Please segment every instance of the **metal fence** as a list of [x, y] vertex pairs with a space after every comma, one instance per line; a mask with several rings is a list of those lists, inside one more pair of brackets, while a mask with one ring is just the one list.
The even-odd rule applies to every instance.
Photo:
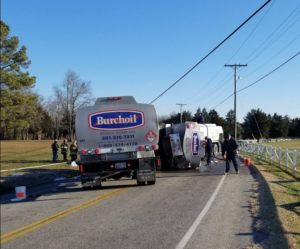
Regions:
[[259, 158], [278, 165], [286, 170], [291, 170], [293, 174], [300, 173], [300, 151], [293, 149], [284, 149], [268, 145], [259, 144], [240, 141], [238, 141], [239, 149], [240, 151], [248, 153], [253, 155]]

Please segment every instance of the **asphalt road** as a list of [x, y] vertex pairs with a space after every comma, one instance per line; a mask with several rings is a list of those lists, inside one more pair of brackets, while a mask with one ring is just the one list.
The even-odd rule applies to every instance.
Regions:
[[172, 172], [160, 172], [155, 185], [137, 186], [135, 181], [129, 180], [111, 181], [105, 182], [101, 190], [82, 191], [78, 179], [63, 180], [28, 190], [29, 197], [24, 201], [18, 202], [9, 201], [14, 196], [8, 195], [2, 197], [1, 210], [1, 248], [6, 249], [32, 248], [36, 249], [41, 248], [98, 248], [158, 249], [203, 248], [207, 249], [234, 248], [245, 248], [251, 245], [255, 239], [253, 228], [253, 221], [249, 212], [249, 200], [255, 180], [246, 167], [241, 164], [239, 176], [232, 172], [228, 175], [224, 175], [224, 162], [214, 165], [211, 171], [200, 172], [195, 170]]

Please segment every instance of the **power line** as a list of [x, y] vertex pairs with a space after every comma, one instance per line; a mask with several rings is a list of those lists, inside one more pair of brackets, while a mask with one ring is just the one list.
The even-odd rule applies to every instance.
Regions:
[[296, 37], [287, 44], [283, 44], [282, 48], [275, 54], [271, 57], [257, 65], [257, 67], [252, 71], [248, 74], [244, 76], [247, 78], [254, 73], [263, 68], [266, 67], [267, 64], [268, 66], [270, 61], [274, 61], [275, 58], [279, 56], [293, 44], [296, 40], [300, 38], [300, 33], [296, 35]]
[[[260, 81], [267, 77], [282, 67], [293, 59], [300, 54], [300, 52], [296, 53], [295, 55], [291, 57], [287, 60], [271, 71], [260, 78], [254, 82], [237, 91], [237, 93], [247, 89], [248, 88], [256, 84]], [[225, 102], [226, 101], [232, 96], [235, 94], [233, 93], [227, 97], [219, 103], [212, 108], [213, 109], [214, 109]]]
[[260, 19], [256, 25], [252, 30], [245, 40], [243, 42], [236, 51], [231, 57], [229, 60], [229, 61], [234, 58], [245, 44], [248, 41], [255, 31], [256, 31], [263, 20], [267, 15], [269, 11], [270, 11], [274, 4], [274, 1], [273, 3]]
[[233, 35], [242, 27], [251, 19], [260, 11], [269, 3], [272, 1], [270, 0], [267, 1], [249, 17], [232, 32], [221, 42], [213, 49], [198, 62], [190, 69], [177, 80], [172, 84], [164, 91], [153, 100], [149, 103], [151, 104], [161, 97], [163, 95], [178, 83], [184, 78], [192, 71], [201, 63], [215, 51], [224, 43]]
[[[243, 59], [243, 61], [247, 61], [248, 64], [254, 60], [258, 57], [261, 56], [262, 52], [263, 52], [275, 43], [278, 39], [284, 35], [284, 33], [288, 31], [299, 19], [293, 20], [294, 17], [297, 17], [296, 12], [299, 9], [300, 5], [299, 3], [293, 10], [284, 20], [280, 25], [276, 27], [262, 43], [257, 47], [254, 50], [247, 58]], [[291, 20], [294, 23], [290, 24]]]
[[[199, 102], [200, 98], [203, 104], [203, 100], [210, 98], [218, 92], [223, 91], [223, 89], [222, 88], [226, 87], [226, 84], [222, 84], [222, 87], [221, 87], [217, 84], [216, 84], [217, 82], [211, 84], [216, 85], [217, 85], [217, 87], [215, 87], [211, 90], [210, 91], [210, 95], [206, 94], [205, 90], [215, 78], [219, 75], [222, 70], [224, 70], [224, 67], [221, 67], [218, 71], [218, 72], [214, 74], [212, 78], [201, 88], [201, 93], [196, 97], [195, 95], [195, 98], [198, 98], [191, 101], [188, 103], [194, 103]], [[254, 27], [250, 33], [247, 37], [239, 47], [232, 55], [228, 61], [230, 62], [238, 53], [241, 49], [246, 43], [258, 28], [259, 26], [272, 8], [273, 7], [276, 0], [273, 1], [273, 2], [267, 10], [259, 20], [255, 27]], [[221, 80], [224, 81], [228, 81], [229, 79], [225, 78], [227, 79]], [[189, 99], [190, 101], [190, 98], [187, 98], [187, 100]], [[202, 94], [202, 96], [200, 97], [199, 96]]]
[[254, 82], [237, 91], [238, 92], [240, 92], [252, 86], [265, 78], [271, 74], [279, 69], [293, 59], [300, 54], [300, 52], [297, 53], [286, 61], [274, 69], [270, 72], [260, 78]]
[[[212, 81], [220, 71], [218, 71], [211, 80], [207, 82], [201, 89], [202, 98], [198, 93], [197, 98], [190, 102], [192, 103], [197, 102], [201, 99], [202, 106], [206, 106], [205, 102], [212, 102], [213, 96], [217, 96], [219, 92], [224, 92], [224, 88], [228, 88], [228, 84], [223, 84], [223, 82], [219, 82], [219, 84], [216, 84], [217, 82], [210, 84], [210, 81]], [[276, 31], [281, 34], [279, 36], [278, 34], [276, 39], [284, 34], [294, 26], [296, 22], [298, 22], [300, 18], [298, 17], [300, 4], [298, 4], [281, 25], [274, 30], [273, 33]], [[289, 47], [300, 37], [300, 32], [294, 39], [287, 44], [282, 45], [278, 52], [273, 56], [269, 59], [268, 59], [252, 70], [250, 74], [244, 76], [247, 77], [260, 69], [260, 70], [268, 64], [268, 62], [283, 53]], [[275, 4], [277, 0], [273, 0], [270, 6], [264, 14], [250, 34], [242, 44], [237, 50], [230, 58], [228, 61], [229, 63], [233, 59], [246, 42], [253, 34], [266, 16], [270, 10]], [[214, 85], [218, 86], [210, 89], [208, 94], [203, 90], [210, 85]], [[266, 45], [264, 49], [267, 49], [274, 44], [270, 42]], [[261, 50], [259, 55], [252, 59], [251, 61], [255, 59], [261, 55], [264, 50]], [[258, 46], [256, 50], [266, 43], [264, 40], [264, 43]], [[274, 34], [271, 34], [267, 39], [271, 38]], [[251, 58], [252, 55], [250, 55], [246, 58]], [[277, 42], [277, 40], [272, 39], [272, 41]], [[252, 52], [253, 55], [258, 51]], [[231, 94], [228, 98], [232, 96]]]

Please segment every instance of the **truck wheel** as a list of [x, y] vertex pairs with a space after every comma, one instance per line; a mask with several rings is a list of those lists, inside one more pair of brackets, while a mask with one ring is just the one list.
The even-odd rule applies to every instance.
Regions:
[[143, 182], [137, 181], [137, 185], [141, 186], [145, 185], [145, 182]]
[[218, 154], [219, 150], [219, 144], [215, 143], [213, 145], [213, 155], [216, 156]]
[[147, 181], [148, 185], [153, 185], [157, 182], [155, 181], [148, 181], [148, 183]]
[[97, 185], [93, 187], [95, 188], [93, 189], [101, 189], [102, 187], [102, 185]]
[[83, 186], [82, 189], [83, 191], [87, 191], [92, 189], [92, 187], [90, 186]]

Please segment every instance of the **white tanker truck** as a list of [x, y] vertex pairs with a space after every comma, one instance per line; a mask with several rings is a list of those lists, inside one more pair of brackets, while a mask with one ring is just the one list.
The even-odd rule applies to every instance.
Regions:
[[159, 149], [157, 154], [161, 156], [160, 157], [162, 162], [162, 169], [184, 169], [194, 167], [198, 167], [205, 156], [205, 136], [211, 138], [213, 145], [213, 153], [215, 154], [220, 151], [221, 147], [221, 143], [223, 140], [223, 128], [214, 124], [200, 124], [196, 122], [186, 122], [171, 125], [167, 125], [159, 131]]
[[159, 136], [157, 115], [153, 105], [137, 103], [132, 96], [124, 96], [122, 97], [110, 97], [98, 98], [94, 106], [85, 107], [78, 110], [76, 115], [75, 126], [80, 156], [80, 163], [79, 168], [81, 176], [82, 187], [87, 188], [101, 186], [101, 182], [107, 179], [119, 179], [124, 176], [136, 179], [138, 185], [149, 184], [155, 184], [156, 179], [155, 175], [156, 167], [160, 166], [159, 157], [156, 157], [154, 151], [158, 149], [158, 140]]

